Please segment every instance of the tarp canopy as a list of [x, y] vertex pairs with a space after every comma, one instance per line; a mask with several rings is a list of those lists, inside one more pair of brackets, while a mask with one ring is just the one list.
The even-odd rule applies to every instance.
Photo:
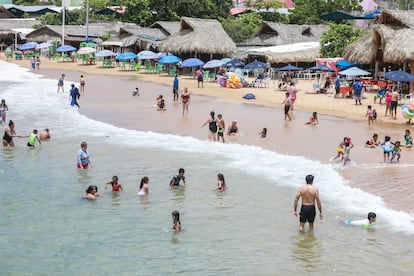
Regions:
[[289, 64], [283, 67], [279, 68], [279, 71], [298, 71], [303, 69], [304, 68], [297, 67], [293, 65]]
[[376, 10], [374, 11], [373, 11], [369, 13], [365, 14], [365, 18], [368, 19], [375, 19], [376, 17], [377, 16], [381, 14], [381, 10]]
[[354, 16], [341, 11], [335, 11], [333, 12], [321, 15], [320, 17], [322, 20], [329, 21], [335, 21], [350, 20], [365, 19], [365, 17], [363, 16]]
[[250, 69], [248, 70], [255, 69], [264, 68], [268, 68], [270, 65], [266, 63], [259, 61], [256, 60], [252, 62], [246, 65], [245, 65], [244, 69]]
[[355, 63], [354, 61], [352, 64], [348, 61], [344, 59], [340, 61], [335, 64], [336, 67], [342, 69], [342, 70], [345, 69], [352, 67], [358, 66], [357, 65], [356, 61]]
[[384, 74], [384, 78], [394, 81], [407, 82], [409, 82], [414, 81], [414, 75], [408, 73], [404, 71], [400, 71], [392, 71]]
[[345, 70], [339, 72], [339, 74], [349, 76], [355, 76], [370, 75], [371, 73], [367, 71], [361, 69], [357, 67], [352, 67]]
[[256, 53], [260, 54], [271, 53], [283, 53], [294, 52], [312, 49], [320, 47], [320, 43], [318, 42], [302, 42], [298, 43], [294, 43], [292, 44], [280, 45], [267, 47], [255, 48], [247, 50], [247, 52], [252, 54]]

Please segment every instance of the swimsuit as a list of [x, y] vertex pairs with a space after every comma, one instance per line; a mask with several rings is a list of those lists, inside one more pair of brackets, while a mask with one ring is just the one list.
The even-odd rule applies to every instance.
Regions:
[[316, 215], [315, 205], [303, 205], [301, 206], [300, 217], [300, 222], [303, 223], [310, 222], [308, 223], [313, 223]]
[[188, 102], [189, 101], [190, 95], [188, 94], [189, 95], [182, 94], [181, 97], [183, 105], [184, 104]]
[[214, 120], [210, 122], [209, 123], [209, 129], [212, 133], [216, 133], [217, 131], [217, 125], [215, 120]]
[[63, 86], [64, 84], [64, 83], [63, 79], [59, 79], [58, 84], [58, 86]]
[[237, 133], [237, 130], [239, 129], [235, 128], [232, 127], [230, 130], [230, 133]]
[[224, 135], [224, 129], [219, 127], [218, 130], [218, 136], [223, 137]]
[[182, 180], [185, 181], [185, 178], [186, 177], [177, 175], [173, 177], [170, 182], [170, 186], [179, 186], [179, 182]]
[[412, 145], [412, 142], [409, 135], [404, 135], [405, 143], [407, 145]]
[[3, 140], [7, 141], [7, 143], [10, 143], [12, 140], [12, 136], [8, 135], [7, 132], [5, 132], [3, 138]]
[[137, 194], [140, 195], [145, 195], [146, 193], [145, 194], [145, 189], [143, 188], [139, 190]]
[[80, 84], [81, 86], [85, 85], [85, 81], [84, 78], [81, 78], [80, 80]]
[[88, 168], [88, 166], [90, 162], [89, 160], [90, 156], [87, 150], [83, 151], [82, 149], [80, 150], [79, 151], [77, 157], [78, 161], [77, 166], [79, 168], [83, 167], [84, 169]]
[[120, 190], [120, 186], [118, 184], [114, 184], [111, 180], [110, 184], [112, 185], [112, 191], [119, 191]]

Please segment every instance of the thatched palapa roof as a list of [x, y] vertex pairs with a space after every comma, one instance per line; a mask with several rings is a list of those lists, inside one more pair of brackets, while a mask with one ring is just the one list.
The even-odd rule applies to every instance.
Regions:
[[148, 27], [151, 28], [157, 28], [161, 30], [165, 35], [165, 36], [169, 36], [178, 32], [179, 30], [180, 32], [180, 22], [178, 21], [157, 21]]
[[201, 19], [185, 17], [182, 17], [180, 23], [180, 31], [168, 37], [160, 44], [159, 49], [160, 51], [169, 52], [177, 54], [187, 53], [206, 54], [228, 54], [235, 51], [236, 47], [234, 43], [224, 30], [221, 24], [217, 20], [209, 19]]
[[381, 15], [377, 18], [378, 25], [373, 28], [370, 35], [360, 39], [347, 47], [344, 54], [344, 58], [353, 61], [367, 63], [374, 63], [374, 61], [398, 64], [414, 61], [414, 11], [406, 11], [384, 10]]
[[267, 22], [263, 22], [258, 32], [254, 36], [254, 37], [242, 43], [239, 43], [239, 45], [248, 46], [266, 46], [283, 45], [295, 43], [306, 42], [315, 42], [320, 41], [323, 32], [327, 30], [330, 27], [326, 25], [306, 25], [284, 24], [265, 21]]

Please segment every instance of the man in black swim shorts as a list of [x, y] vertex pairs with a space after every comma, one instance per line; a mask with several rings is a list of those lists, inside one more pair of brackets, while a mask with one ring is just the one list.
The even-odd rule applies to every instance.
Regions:
[[314, 177], [313, 175], [306, 175], [306, 185], [300, 188], [295, 198], [294, 205], [294, 215], [297, 216], [297, 208], [299, 199], [302, 198], [302, 203], [300, 215], [299, 221], [300, 220], [299, 230], [304, 231], [305, 222], [309, 222], [309, 230], [312, 231], [313, 229], [313, 225], [316, 214], [315, 205], [315, 201], [316, 201], [320, 215], [321, 221], [323, 217], [322, 214], [322, 207], [320, 199], [318, 190], [312, 186]]

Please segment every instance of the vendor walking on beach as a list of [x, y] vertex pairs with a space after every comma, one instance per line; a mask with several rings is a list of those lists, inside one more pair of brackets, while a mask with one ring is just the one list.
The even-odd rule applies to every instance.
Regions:
[[356, 78], [356, 79], [353, 85], [352, 84], [354, 96], [355, 101], [355, 105], [357, 105], [359, 103], [360, 106], [361, 104], [361, 97], [363, 85], [360, 79], [361, 78]]
[[210, 112], [210, 118], [201, 126], [203, 127], [208, 124], [209, 128], [208, 137], [209, 140], [217, 141], [217, 121], [215, 117], [215, 112], [213, 111]]
[[294, 203], [294, 214], [296, 217], [298, 216], [297, 209], [299, 199], [302, 198], [302, 203], [301, 210], [299, 214], [300, 226], [299, 224], [299, 229], [302, 233], [305, 227], [305, 223], [308, 222], [309, 224], [309, 230], [312, 231], [313, 229], [314, 220], [316, 215], [315, 202], [316, 201], [319, 212], [320, 219], [323, 219], [321, 202], [319, 197], [319, 193], [317, 189], [313, 185], [314, 175], [306, 175], [306, 185], [302, 186], [299, 190], [295, 198]]

